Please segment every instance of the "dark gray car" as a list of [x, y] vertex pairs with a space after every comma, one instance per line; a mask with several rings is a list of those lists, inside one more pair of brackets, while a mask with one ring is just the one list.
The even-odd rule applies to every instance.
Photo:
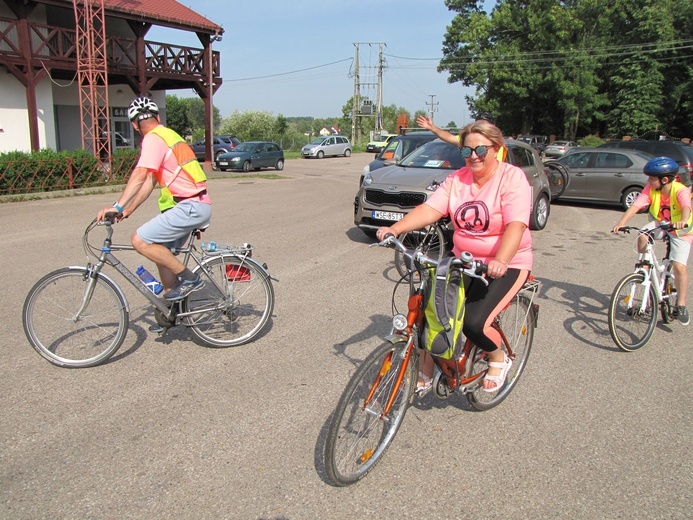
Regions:
[[240, 144], [235, 147], [233, 151], [221, 154], [217, 157], [215, 162], [216, 166], [220, 171], [233, 170], [242, 170], [246, 172], [253, 170], [257, 171], [263, 168], [274, 168], [281, 171], [284, 167], [284, 156], [283, 151], [277, 143], [264, 141], [249, 141]]
[[[392, 224], [425, 200], [449, 174], [466, 165], [457, 146], [437, 139], [416, 149], [397, 164], [384, 167], [365, 174], [354, 202], [354, 223], [368, 235], [373, 236], [378, 227]], [[549, 217], [551, 200], [548, 176], [537, 151], [527, 144], [512, 140], [505, 140], [508, 151], [507, 162], [520, 167], [525, 173], [532, 188], [533, 196], [533, 205], [530, 220], [530, 229], [539, 230], [545, 227]]]
[[603, 148], [578, 148], [568, 153], [556, 162], [566, 167], [565, 189], [560, 193], [554, 193], [554, 199], [582, 201], [615, 204], [620, 204], [625, 210], [632, 204], [647, 183], [647, 176], [643, 174], [643, 167], [652, 155], [634, 150]]

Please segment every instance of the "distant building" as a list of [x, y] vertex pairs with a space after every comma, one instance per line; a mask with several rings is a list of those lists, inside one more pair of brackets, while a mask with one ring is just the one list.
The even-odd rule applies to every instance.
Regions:
[[340, 128], [336, 126], [332, 126], [328, 128], [324, 127], [322, 128], [319, 133], [322, 136], [335, 135], [339, 135], [340, 133]]

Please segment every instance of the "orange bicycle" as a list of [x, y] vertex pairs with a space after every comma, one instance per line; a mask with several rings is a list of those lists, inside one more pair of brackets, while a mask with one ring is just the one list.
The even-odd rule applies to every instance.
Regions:
[[[418, 249], [407, 249], [395, 236], [390, 235], [377, 245], [397, 247], [407, 260], [409, 274], [399, 282], [409, 284], [408, 311], [406, 315], [397, 313], [394, 290], [392, 330], [381, 345], [368, 356], [353, 375], [339, 401], [330, 423], [325, 448], [325, 463], [327, 475], [335, 485], [344, 486], [357, 482], [373, 469], [391, 444], [403, 420], [409, 406], [417, 396], [418, 366], [426, 328], [425, 311], [427, 298], [432, 282], [429, 272], [440, 263], [438, 259], [428, 257]], [[496, 318], [492, 326], [501, 334], [503, 351], [514, 361], [505, 382], [496, 392], [482, 391], [482, 382], [487, 370], [487, 353], [466, 339], [450, 359], [434, 356], [435, 368], [432, 391], [438, 398], [445, 399], [455, 392], [464, 394], [472, 406], [479, 410], [487, 410], [501, 403], [516, 385], [526, 365], [531, 349], [538, 316], [538, 305], [533, 302], [540, 283], [532, 279], [528, 281], [503, 311]], [[468, 253], [464, 253], [452, 261], [450, 266], [466, 276], [484, 279], [485, 265]]]

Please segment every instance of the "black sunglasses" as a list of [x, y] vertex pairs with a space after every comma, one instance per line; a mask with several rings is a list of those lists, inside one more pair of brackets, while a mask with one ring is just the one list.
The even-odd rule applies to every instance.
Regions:
[[460, 153], [463, 158], [467, 158], [471, 157], [473, 151], [480, 158], [485, 157], [488, 153], [490, 146], [479, 145], [478, 147], [472, 148], [468, 146], [464, 146], [460, 148]]

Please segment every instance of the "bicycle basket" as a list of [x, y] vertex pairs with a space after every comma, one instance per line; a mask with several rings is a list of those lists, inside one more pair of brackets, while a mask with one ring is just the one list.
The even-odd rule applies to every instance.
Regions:
[[461, 273], [457, 270], [449, 270], [449, 264], [453, 257], [445, 257], [440, 263], [437, 269], [429, 269], [429, 274], [431, 281], [426, 299], [425, 317], [426, 321], [424, 328], [422, 342], [428, 352], [436, 356], [446, 359], [451, 359], [457, 346], [465, 341], [462, 329], [464, 314], [465, 291]]

